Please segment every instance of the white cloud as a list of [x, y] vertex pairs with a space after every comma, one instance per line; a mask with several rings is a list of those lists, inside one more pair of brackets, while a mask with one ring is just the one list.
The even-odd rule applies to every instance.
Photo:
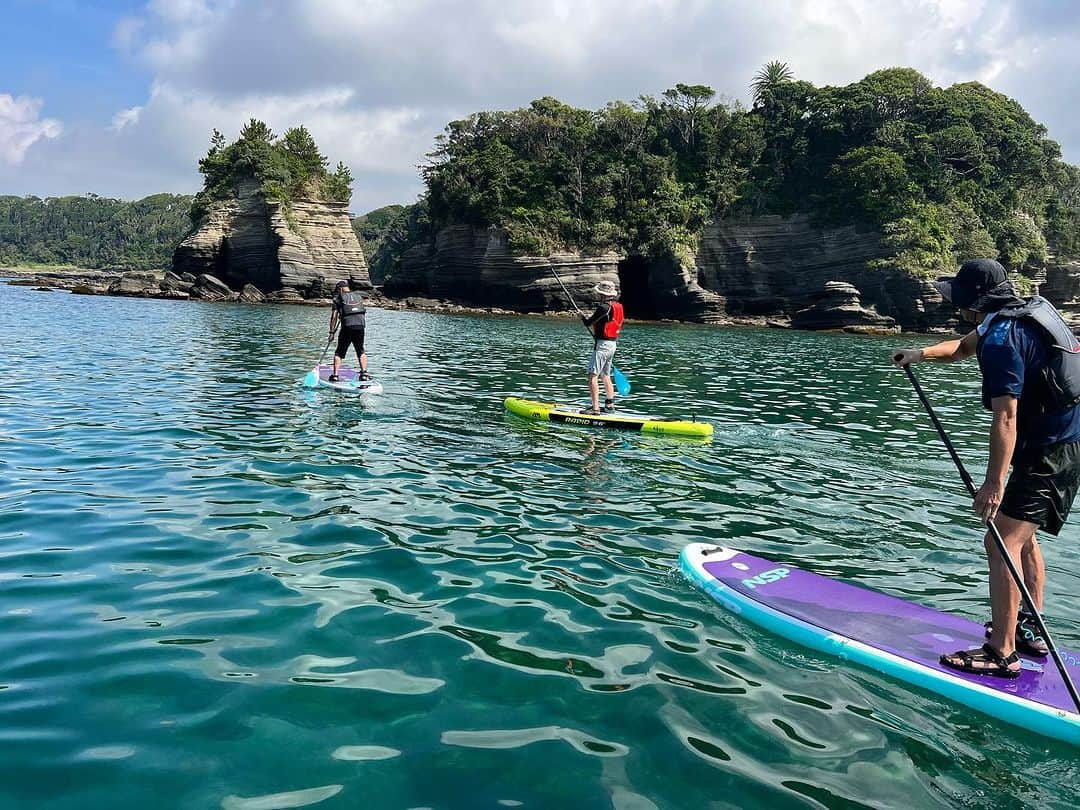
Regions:
[[[1050, 0], [732, 0], [720, 4], [706, 0], [546, 0], [446, 2], [439, 0], [152, 0], [141, 13], [120, 20], [113, 45], [150, 75], [148, 97], [130, 99], [131, 108], [104, 113], [96, 131], [84, 122], [77, 137], [55, 139], [30, 151], [14, 183], [37, 193], [92, 190], [121, 195], [194, 190], [201, 183], [195, 167], [215, 126], [232, 138], [249, 117], [263, 118], [277, 131], [302, 123], [308, 126], [331, 161], [344, 160], [356, 175], [355, 207], [412, 199], [420, 185], [416, 170], [446, 122], [477, 110], [514, 108], [546, 94], [593, 109], [609, 101], [659, 93], [678, 82], [710, 84], [722, 95], [747, 101], [753, 72], [772, 58], [787, 62], [798, 77], [819, 84], [846, 84], [884, 66], [912, 66], [940, 85], [977, 79], [1015, 97], [1062, 142], [1067, 159], [1080, 160], [1080, 136], [1073, 78], [1080, 69], [1080, 18]], [[0, 183], [11, 185], [12, 173], [0, 170]], [[48, 184], [81, 183], [74, 188], [55, 188]]]
[[61, 134], [62, 126], [57, 119], [39, 118], [42, 100], [25, 97], [14, 97], [9, 94], [0, 94], [0, 157], [12, 166], [22, 162], [28, 149], [41, 138], [56, 138]]
[[110, 129], [118, 132], [129, 126], [137, 123], [143, 110], [143, 106], [135, 106], [117, 112], [113, 117]]

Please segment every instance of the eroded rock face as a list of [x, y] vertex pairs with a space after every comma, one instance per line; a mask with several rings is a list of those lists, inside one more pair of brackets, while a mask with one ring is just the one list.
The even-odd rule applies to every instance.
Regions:
[[1075, 329], [1080, 326], [1080, 261], [1061, 264], [1053, 264], [1047, 267], [1045, 280], [1039, 287], [1039, 294], [1051, 301], [1060, 312], [1065, 320]]
[[417, 296], [456, 301], [475, 306], [530, 312], [569, 310], [573, 307], [559, 279], [580, 308], [589, 309], [593, 298], [592, 288], [603, 280], [615, 284], [631, 317], [683, 318], [689, 320], [706, 320], [722, 311], [722, 299], [697, 284], [696, 269], [672, 260], [658, 263], [610, 252], [592, 255], [560, 251], [546, 256], [527, 256], [510, 252], [505, 233], [497, 228], [479, 229], [468, 226], [453, 226], [442, 229], [430, 243], [414, 246], [404, 253], [399, 271], [385, 281], [384, 290], [390, 297]]
[[839, 329], [851, 331], [880, 332], [899, 331], [894, 318], [881, 315], [872, 309], [863, 307], [858, 289], [853, 285], [846, 282], [831, 281], [826, 283], [822, 289], [812, 295], [813, 302], [810, 307], [798, 311], [792, 316], [791, 326], [798, 329], [819, 330], [832, 330]]
[[172, 272], [182, 278], [208, 274], [218, 277], [234, 291], [250, 283], [264, 293], [291, 288], [302, 297], [321, 297], [339, 279], [349, 279], [351, 288], [363, 290], [371, 288], [366, 262], [348, 216], [347, 204], [314, 200], [294, 200], [286, 211], [278, 204], [265, 199], [254, 180], [240, 183], [235, 198], [216, 204], [196, 229], [183, 240], [174, 253]]
[[880, 233], [849, 227], [825, 229], [812, 226], [807, 216], [799, 215], [791, 217], [765, 216], [714, 222], [703, 232], [697, 257], [699, 283], [723, 298], [728, 315], [770, 316], [792, 315], [817, 303], [815, 296], [830, 282], [846, 282], [856, 289], [860, 302], [910, 328], [926, 329], [943, 325], [951, 315], [928, 280], [914, 278], [895, 267], [869, 268], [869, 261], [888, 259], [892, 252], [882, 243]]
[[388, 296], [422, 296], [460, 301], [477, 306], [498, 306], [525, 312], [573, 309], [555, 276], [556, 272], [579, 306], [585, 309], [591, 299], [591, 289], [602, 280], [618, 284], [618, 255], [609, 253], [588, 257], [570, 253], [559, 253], [548, 256], [521, 256], [510, 253], [504, 232], [494, 228], [483, 230], [465, 226], [453, 226], [441, 230], [431, 243], [414, 246], [403, 254], [400, 270], [385, 281], [384, 290]]

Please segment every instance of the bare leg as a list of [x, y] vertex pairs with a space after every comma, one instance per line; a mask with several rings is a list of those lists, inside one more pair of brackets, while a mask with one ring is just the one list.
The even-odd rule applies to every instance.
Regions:
[[593, 374], [589, 374], [588, 379], [591, 397], [592, 407], [595, 410], [599, 410], [599, 388], [597, 375]]
[[343, 359], [335, 354], [333, 358], [333, 375], [337, 377], [342, 360]]
[[361, 372], [366, 372], [367, 368], [367, 357], [366, 352], [359, 355], [360, 368]]
[[1041, 613], [1043, 604], [1043, 589], [1045, 578], [1045, 567], [1037, 537], [1033, 536], [1031, 543], [1024, 547], [1022, 557], [1024, 582], [1034, 602], [1033, 607]]
[[[984, 538], [989, 564], [992, 631], [988, 643], [1003, 656], [1009, 656], [1015, 649], [1015, 629], [1020, 599], [1020, 594], [990, 532]], [[1017, 569], [1024, 571], [1025, 584], [1031, 589], [1033, 597], [1041, 604], [1044, 573], [1041, 554], [1038, 550], [1035, 539], [1036, 524], [1015, 519], [999, 513], [994, 522], [1003, 540], [1007, 551]], [[1030, 566], [1024, 564], [1025, 558], [1031, 558]]]
[[615, 392], [611, 376], [608, 375], [603, 378], [604, 382], [606, 397], [608, 401], [614, 402]]

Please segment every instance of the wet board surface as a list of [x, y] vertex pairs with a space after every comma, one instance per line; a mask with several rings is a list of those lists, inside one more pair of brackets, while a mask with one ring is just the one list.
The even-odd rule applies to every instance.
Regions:
[[699, 438], [709, 438], [713, 432], [713, 426], [707, 422], [690, 421], [672, 417], [655, 416], [628, 411], [619, 408], [610, 413], [591, 414], [582, 412], [582, 406], [556, 403], [546, 403], [514, 397], [509, 397], [503, 403], [508, 411], [522, 417], [581, 427], [592, 427]]
[[379, 382], [373, 379], [357, 382], [357, 370], [341, 365], [338, 374], [339, 380], [335, 382], [328, 381], [333, 372], [333, 365], [320, 365], [318, 369], [319, 379], [319, 386], [341, 391], [346, 393], [363, 394], [375, 394], [382, 393], [383, 387]]
[[[1080, 717], [1053, 659], [1022, 657], [1022, 675], [1014, 680], [959, 672], [939, 664], [940, 655], [981, 646], [985, 641], [983, 625], [975, 621], [753, 555], [700, 542], [686, 547], [679, 558], [682, 570], [696, 584], [728, 609], [778, 634], [817, 649], [832, 653], [951, 697], [1013, 723], [1080, 744]], [[1080, 678], [1080, 657], [1075, 652], [1059, 650], [1074, 683]]]

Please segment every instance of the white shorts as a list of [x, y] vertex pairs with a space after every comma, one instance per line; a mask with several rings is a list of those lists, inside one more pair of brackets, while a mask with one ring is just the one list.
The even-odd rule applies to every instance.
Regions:
[[616, 349], [616, 340], [601, 340], [596, 342], [594, 349], [591, 353], [588, 365], [588, 372], [589, 376], [610, 377], [612, 373], [613, 359]]

